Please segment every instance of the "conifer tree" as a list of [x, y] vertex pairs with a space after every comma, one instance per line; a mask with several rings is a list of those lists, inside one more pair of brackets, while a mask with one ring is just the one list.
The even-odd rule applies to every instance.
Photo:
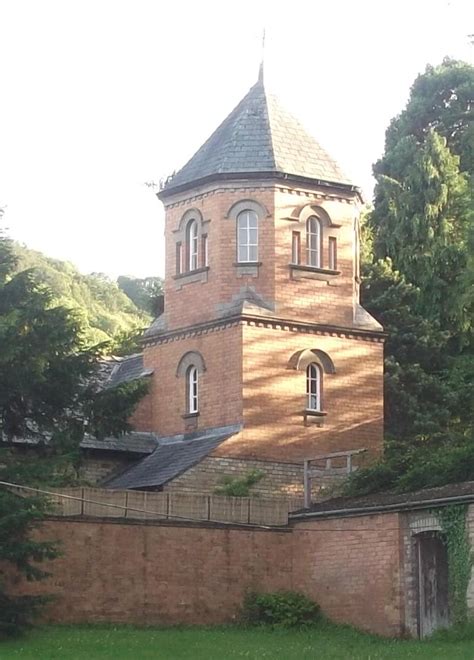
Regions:
[[[28, 486], [48, 486], [68, 483], [74, 474], [73, 468], [79, 454], [79, 444], [86, 431], [100, 437], [111, 433], [118, 434], [127, 429], [127, 419], [146, 390], [146, 385], [141, 381], [125, 384], [114, 390], [101, 389], [100, 360], [106, 346], [88, 347], [83, 338], [79, 319], [74, 312], [54, 304], [52, 296], [33, 270], [16, 273], [15, 255], [10, 241], [0, 233], [0, 440], [27, 439], [36, 446], [34, 455], [18, 452], [8, 444], [0, 449], [0, 481]], [[31, 538], [31, 530], [42, 521], [48, 509], [47, 501], [40, 497], [20, 497], [12, 490], [0, 485], [0, 635], [18, 632], [29, 620], [44, 600], [36, 597], [15, 597], [10, 593], [12, 571], [16, 570], [28, 579], [41, 579], [45, 575], [38, 563], [56, 556], [58, 549], [54, 543], [36, 541]]]

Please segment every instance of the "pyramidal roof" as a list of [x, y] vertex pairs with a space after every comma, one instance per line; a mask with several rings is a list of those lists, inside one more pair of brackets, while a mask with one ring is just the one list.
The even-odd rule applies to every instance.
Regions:
[[182, 169], [168, 180], [159, 194], [165, 196], [174, 192], [208, 180], [223, 178], [242, 178], [242, 175], [287, 176], [352, 187], [352, 184], [336, 163], [311, 135], [307, 133], [298, 120], [282, 107], [277, 97], [267, 92], [261, 71], [258, 81], [247, 94]]

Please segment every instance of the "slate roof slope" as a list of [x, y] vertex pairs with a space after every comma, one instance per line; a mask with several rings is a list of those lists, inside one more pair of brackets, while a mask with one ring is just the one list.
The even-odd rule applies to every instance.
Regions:
[[290, 513], [291, 517], [297, 518], [301, 516], [343, 515], [343, 512], [382, 510], [387, 507], [397, 510], [407, 509], [426, 508], [437, 502], [449, 501], [459, 498], [474, 501], [474, 481], [467, 481], [429, 488], [407, 493], [384, 492], [358, 497], [339, 497], [313, 504], [307, 509], [303, 509]]
[[139, 353], [121, 358], [113, 358], [110, 374], [107, 381], [105, 383], [105, 388], [112, 388], [126, 382], [130, 382], [153, 374], [153, 370], [148, 369], [144, 369], [143, 360], [143, 354]]
[[[156, 448], [158, 444], [158, 439], [156, 435], [152, 433], [132, 431], [117, 437], [107, 437], [100, 440], [90, 435], [85, 435], [80, 444], [80, 449], [121, 452], [146, 455], [152, 453]], [[11, 446], [27, 446], [34, 447], [44, 442], [47, 446], [49, 438], [42, 439], [38, 437], [22, 438], [15, 437], [15, 438], [8, 440], [4, 434], [0, 434], [0, 445]]]
[[105, 487], [112, 489], [126, 489], [160, 487], [198, 463], [221, 443], [239, 431], [241, 426], [228, 426], [183, 436], [177, 436], [170, 438], [160, 438], [159, 445], [153, 453], [129, 468], [124, 472], [105, 483]]
[[285, 174], [348, 186], [353, 185], [336, 163], [314, 138], [305, 130], [298, 120], [283, 108], [276, 96], [267, 92], [262, 75], [258, 81], [191, 159], [165, 185], [159, 195], [165, 196], [177, 189], [183, 189], [204, 179], [242, 173], [266, 173]]

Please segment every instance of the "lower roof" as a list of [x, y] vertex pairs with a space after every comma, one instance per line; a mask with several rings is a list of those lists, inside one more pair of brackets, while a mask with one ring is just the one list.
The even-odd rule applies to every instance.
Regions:
[[197, 464], [219, 445], [224, 441], [241, 430], [241, 425], [220, 427], [184, 435], [180, 435], [158, 439], [158, 446], [151, 455], [147, 456], [104, 484], [106, 488], [115, 489], [135, 489], [156, 488], [164, 485]]
[[451, 503], [468, 502], [474, 502], [474, 481], [466, 481], [405, 493], [386, 492], [357, 497], [339, 497], [330, 499], [326, 501], [312, 504], [309, 508], [299, 510], [291, 513], [290, 518], [294, 520], [305, 518], [333, 517], [353, 515], [360, 515], [388, 511], [397, 511], [423, 509], [438, 506], [445, 506]]

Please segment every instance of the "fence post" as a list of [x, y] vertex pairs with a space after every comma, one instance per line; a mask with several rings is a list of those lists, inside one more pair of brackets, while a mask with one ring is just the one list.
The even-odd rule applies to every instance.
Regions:
[[250, 496], [247, 500], [248, 504], [248, 524], [252, 523], [251, 522], [251, 503]]
[[310, 460], [304, 460], [304, 508], [309, 508], [311, 505], [311, 489], [312, 487], [310, 469]]

